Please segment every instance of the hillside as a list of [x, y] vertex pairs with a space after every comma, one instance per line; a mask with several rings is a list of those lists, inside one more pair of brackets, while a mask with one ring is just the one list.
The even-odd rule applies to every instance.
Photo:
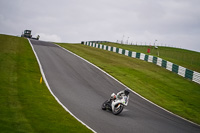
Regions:
[[41, 85], [40, 82], [41, 75], [37, 61], [33, 52], [27, 39], [13, 36], [3, 35], [0, 34], [0, 95], [0, 127], [1, 133], [28, 132], [34, 133], [43, 132], [53, 133], [64, 132], [92, 132], [79, 122], [67, 112], [59, 105], [55, 99], [51, 94], [43, 81]]

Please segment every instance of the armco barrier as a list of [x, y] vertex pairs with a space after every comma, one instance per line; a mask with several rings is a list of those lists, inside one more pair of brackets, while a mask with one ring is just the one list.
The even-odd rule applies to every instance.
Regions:
[[200, 84], [200, 73], [188, 69], [168, 61], [164, 60], [161, 58], [150, 55], [147, 55], [143, 53], [140, 53], [123, 49], [115, 47], [99, 44], [92, 42], [85, 42], [82, 44], [89, 46], [90, 46], [101, 49], [105, 50], [110, 51], [121, 54], [134, 58], [137, 58], [145, 61], [150, 62], [157, 65], [162, 67], [168, 70], [178, 74], [179, 75], [183, 77], [193, 81], [199, 84]]

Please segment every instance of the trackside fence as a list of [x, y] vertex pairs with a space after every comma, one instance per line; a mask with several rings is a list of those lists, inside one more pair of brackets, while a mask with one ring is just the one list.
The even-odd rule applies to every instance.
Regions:
[[197, 72], [178, 65], [168, 61], [164, 60], [161, 58], [150, 55], [147, 55], [143, 53], [140, 53], [123, 49], [115, 47], [99, 44], [98, 44], [94, 42], [85, 42], [82, 44], [89, 46], [105, 50], [113, 52], [120, 54], [121, 54], [134, 58], [138, 58], [138, 59], [153, 63], [154, 64], [164, 68], [177, 74], [185, 78], [195, 82], [199, 84], [200, 84], [200, 73]]

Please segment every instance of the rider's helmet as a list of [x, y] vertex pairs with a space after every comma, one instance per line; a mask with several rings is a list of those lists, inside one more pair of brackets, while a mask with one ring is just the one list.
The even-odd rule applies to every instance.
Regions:
[[111, 99], [116, 99], [116, 97], [115, 93], [112, 93], [111, 95]]
[[129, 89], [125, 89], [124, 92], [125, 95], [128, 96], [130, 92]]

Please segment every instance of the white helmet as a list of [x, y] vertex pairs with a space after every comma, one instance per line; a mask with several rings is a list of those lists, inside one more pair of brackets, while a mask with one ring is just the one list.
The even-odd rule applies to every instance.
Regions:
[[115, 93], [112, 93], [111, 95], [111, 99], [115, 99], [116, 97]]

